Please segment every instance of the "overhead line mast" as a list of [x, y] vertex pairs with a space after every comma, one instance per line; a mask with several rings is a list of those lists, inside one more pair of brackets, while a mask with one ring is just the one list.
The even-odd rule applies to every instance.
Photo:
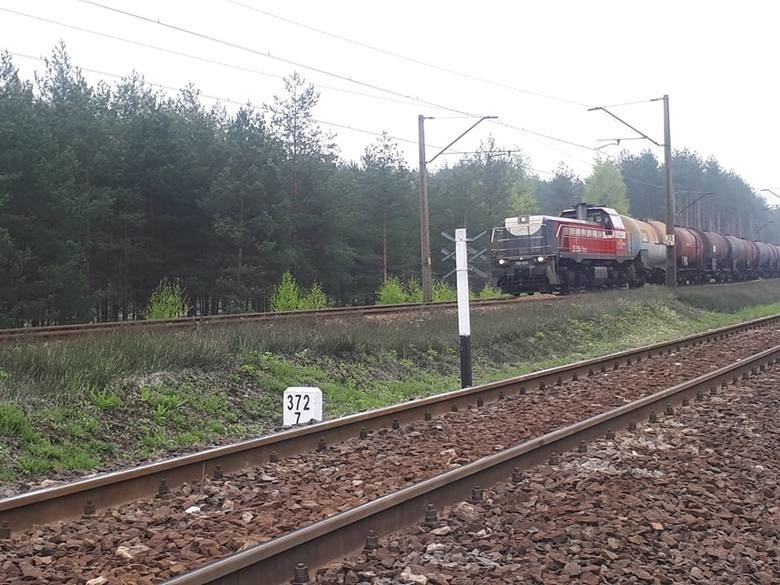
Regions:
[[432, 271], [431, 248], [428, 194], [428, 186], [427, 165], [440, 156], [480, 123], [486, 120], [496, 119], [498, 116], [482, 116], [430, 159], [426, 161], [425, 136], [424, 121], [435, 118], [418, 115], [419, 150], [420, 200], [420, 225], [421, 247], [421, 282], [424, 302], [432, 302]]
[[[648, 101], [663, 101], [664, 121], [664, 144], [660, 143], [607, 109], [608, 106], [599, 106], [587, 109], [590, 111], [601, 110], [622, 124], [626, 126], [643, 138], [664, 149], [665, 182], [666, 202], [666, 286], [676, 289], [677, 283], [677, 274], [674, 227], [676, 214], [675, 209], [675, 196], [672, 181], [672, 162], [669, 113], [669, 97], [666, 93], [663, 97], [653, 99]], [[644, 102], [640, 101], [620, 105], [631, 105]]]

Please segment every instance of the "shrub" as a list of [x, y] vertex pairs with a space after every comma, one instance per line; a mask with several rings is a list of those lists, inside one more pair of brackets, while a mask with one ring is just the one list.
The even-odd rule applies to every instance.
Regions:
[[168, 319], [182, 317], [186, 316], [189, 310], [189, 299], [183, 286], [178, 282], [171, 282], [163, 278], [151, 296], [146, 310], [144, 314], [146, 319]]
[[406, 285], [406, 296], [405, 301], [408, 303], [423, 303], [423, 295], [421, 283], [416, 277], [411, 277]]
[[314, 282], [312, 286], [305, 294], [301, 300], [300, 304], [300, 308], [310, 310], [327, 308], [328, 304], [328, 298], [318, 282]]
[[291, 273], [287, 270], [282, 276], [280, 283], [275, 287], [271, 302], [272, 310], [276, 312], [281, 311], [292, 311], [301, 309], [302, 301], [300, 289], [295, 279]]
[[501, 290], [489, 284], [487, 284], [478, 295], [478, 298], [481, 300], [500, 299], [509, 296], [501, 292]]
[[443, 281], [434, 281], [432, 284], [432, 299], [434, 302], [455, 301], [457, 298], [456, 288], [452, 285]]
[[391, 277], [382, 284], [377, 292], [377, 304], [385, 305], [400, 304], [406, 302], [406, 296], [403, 285], [398, 277]]
[[329, 302], [326, 294], [319, 283], [315, 282], [308, 291], [300, 288], [292, 274], [288, 271], [283, 274], [280, 282], [274, 289], [271, 305], [273, 311], [284, 311], [309, 310], [326, 308]]
[[[411, 277], [405, 284], [397, 277], [391, 277], [383, 284], [377, 292], [377, 304], [389, 305], [390, 304], [413, 303], [423, 303], [423, 295], [421, 283], [416, 277]], [[454, 301], [457, 297], [456, 289], [450, 284], [443, 281], [433, 281], [432, 286], [432, 300], [435, 302]]]

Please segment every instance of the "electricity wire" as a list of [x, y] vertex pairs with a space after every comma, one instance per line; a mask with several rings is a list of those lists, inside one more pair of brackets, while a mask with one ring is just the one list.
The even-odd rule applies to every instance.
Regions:
[[[323, 125], [379, 137], [385, 136], [399, 142], [418, 145], [418, 141], [392, 135], [388, 133], [370, 130], [341, 123], [312, 118], [313, 121]], [[261, 111], [261, 108], [246, 102], [241, 102], [231, 99], [198, 92], [198, 96], [218, 102], [231, 104], [255, 111]], [[78, 66], [79, 70], [94, 74], [122, 80], [128, 79], [128, 76], [96, 69]], [[157, 88], [176, 92], [180, 92], [182, 88], [178, 88], [169, 85], [153, 82], [143, 79], [144, 83]], [[14, 51], [6, 51], [11, 55], [22, 58], [46, 63], [46, 59]], [[431, 148], [442, 148], [441, 146], [430, 144], [426, 144]], [[448, 151], [448, 154], [459, 154], [459, 151]]]
[[598, 106], [601, 108], [610, 108], [628, 106], [641, 104], [650, 103], [658, 100], [654, 99], [644, 99], [646, 100], [641, 100], [621, 103]]
[[[0, 7], [1, 11], [89, 34], [122, 42], [198, 61], [240, 71], [277, 79], [284, 80], [284, 76], [267, 72], [253, 68], [233, 64], [151, 44], [67, 23], [11, 9]], [[392, 97], [376, 95], [317, 83], [318, 88], [384, 101], [408, 105], [416, 105], [415, 101], [398, 99]]]
[[227, 2], [301, 28], [366, 49], [425, 67], [475, 81], [529, 95], [563, 103], [589, 108], [588, 104], [574, 100], [526, 89], [456, 70], [382, 48], [359, 41], [294, 20], [244, 3], [236, 0], [226, 0]]
[[[267, 58], [312, 71], [327, 76], [358, 85], [445, 111], [472, 117], [483, 117], [479, 114], [447, 106], [351, 77], [312, 66], [290, 59], [273, 54], [269, 51], [262, 51], [227, 40], [172, 24], [110, 6], [91, 0], [77, 0], [77, 1], [128, 17], [159, 26], [198, 38]], [[501, 125], [525, 133], [535, 135], [550, 140], [590, 151], [595, 151], [593, 147], [588, 146], [523, 127], [511, 125], [504, 122], [495, 122]]]

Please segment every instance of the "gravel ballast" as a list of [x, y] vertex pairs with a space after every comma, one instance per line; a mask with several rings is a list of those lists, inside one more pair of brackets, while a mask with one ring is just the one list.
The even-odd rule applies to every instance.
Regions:
[[770, 585], [780, 583], [780, 435], [780, 367], [774, 365], [767, 373], [685, 407], [655, 423], [641, 423], [635, 433], [620, 432], [615, 439], [591, 442], [586, 453], [573, 452], [560, 455], [558, 464], [538, 466], [526, 472], [519, 483], [502, 483], [486, 491], [482, 503], [461, 502], [442, 511], [441, 526], [432, 529], [421, 526], [382, 539], [373, 559], [337, 563], [317, 573], [317, 584], [388, 585], [394, 584], [453, 585], [517, 583], [552, 585], [580, 582], [587, 585], [627, 583], [658, 584], [751, 584]]

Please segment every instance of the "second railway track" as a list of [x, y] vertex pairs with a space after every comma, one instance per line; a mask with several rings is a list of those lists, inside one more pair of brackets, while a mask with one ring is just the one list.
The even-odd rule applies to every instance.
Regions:
[[[171, 319], [147, 320], [134, 320], [81, 324], [0, 329], [0, 343], [13, 343], [68, 339], [112, 332], [135, 332], [221, 326], [231, 326], [256, 323], [296, 320], [300, 321], [354, 317], [387, 316], [452, 310], [456, 309], [456, 302], [415, 303], [330, 308], [311, 310], [252, 313], [229, 314]], [[518, 298], [472, 301], [472, 308], [478, 310], [485, 308], [507, 306], [519, 303], [543, 301], [554, 302], [566, 297], [545, 294]]]
[[[776, 316], [724, 329], [575, 364], [340, 419], [173, 460], [0, 501], [0, 521], [7, 521], [14, 535], [31, 524], [81, 515], [87, 497], [99, 508], [154, 494], [163, 478], [174, 492], [166, 498], [146, 501], [118, 510], [98, 511], [94, 517], [66, 523], [56, 528], [35, 530], [35, 539], [55, 544], [53, 530], [65, 531], [72, 542], [88, 536], [98, 526], [112, 526], [104, 562], [91, 562], [77, 572], [80, 580], [95, 577], [110, 570], [117, 549], [130, 540], [127, 531], [141, 522], [147, 534], [158, 534], [157, 526], [200, 524], [205, 531], [181, 561], [162, 537], [154, 538], [156, 559], [150, 573], [159, 580], [220, 555], [268, 538], [281, 542], [284, 533], [310, 521], [326, 518], [457, 466], [469, 465], [495, 451], [639, 398], [676, 381], [684, 381], [697, 374], [706, 374], [735, 359], [752, 356], [758, 348], [777, 345]], [[223, 479], [206, 479], [181, 491], [175, 488], [182, 483], [212, 477], [218, 464], [224, 474], [259, 464], [263, 467]], [[184, 510], [197, 504], [206, 512], [194, 518]], [[294, 455], [320, 447], [320, 452], [298, 457]], [[15, 549], [7, 552], [26, 558], [31, 554]], [[68, 583], [65, 574], [49, 577]]]

